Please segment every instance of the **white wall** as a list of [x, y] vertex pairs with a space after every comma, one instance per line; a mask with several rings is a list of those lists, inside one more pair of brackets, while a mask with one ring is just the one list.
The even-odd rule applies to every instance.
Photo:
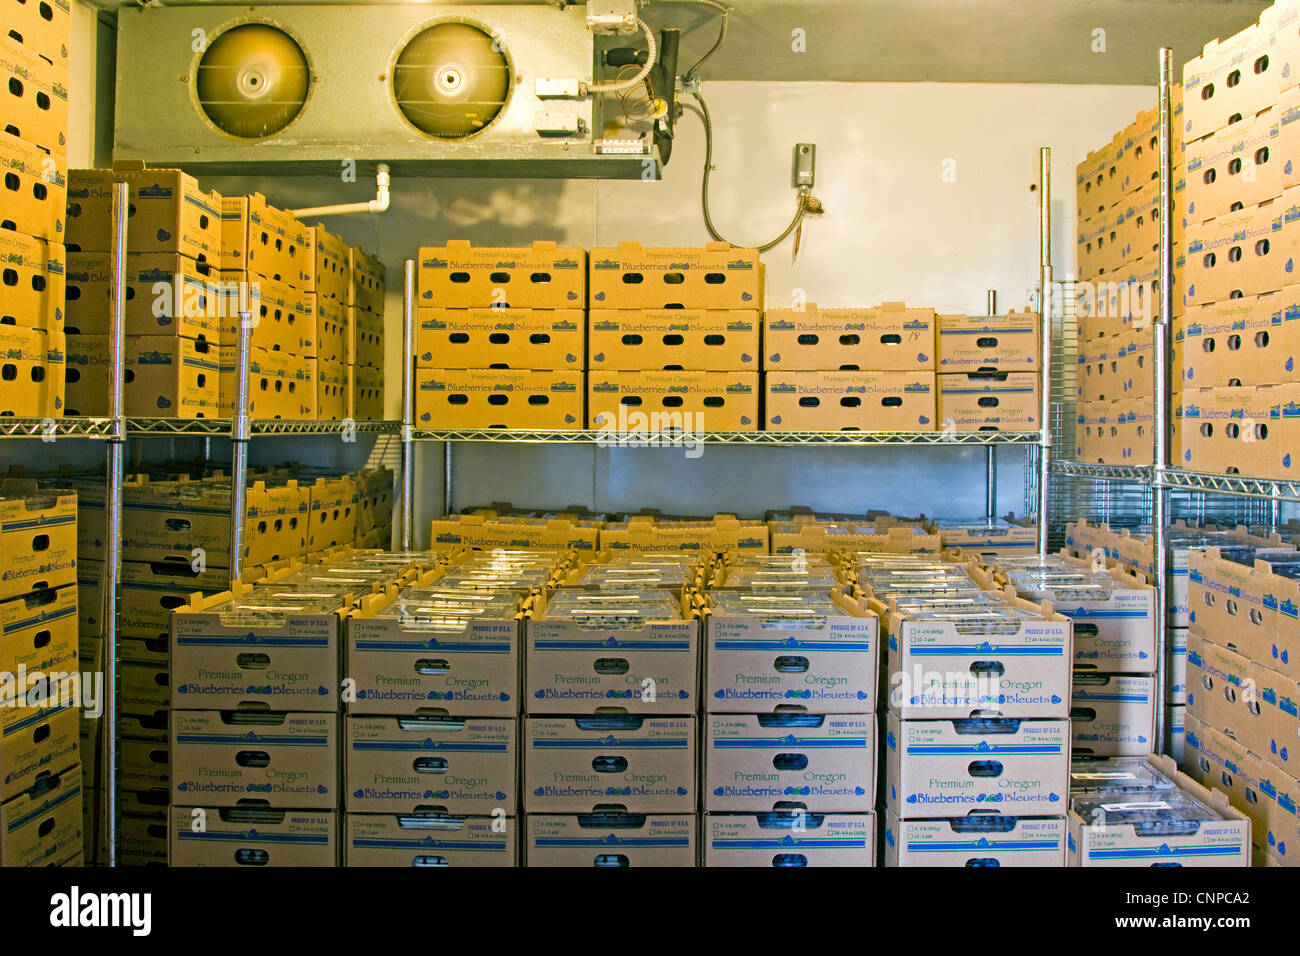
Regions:
[[[794, 210], [789, 168], [793, 143], [807, 140], [818, 145], [817, 188], [827, 215], [808, 221], [796, 263], [789, 242], [766, 255], [769, 306], [786, 304], [797, 287], [821, 305], [856, 305], [897, 299], [946, 311], [983, 312], [986, 289], [999, 291], [1001, 308], [1024, 308], [1036, 283], [1038, 256], [1038, 149], [1053, 148], [1053, 240], [1058, 276], [1073, 272], [1074, 168], [1087, 151], [1104, 142], [1154, 100], [1154, 88], [998, 85], [780, 83], [707, 83], [705, 90], [716, 128], [712, 208], [718, 229], [738, 245], [763, 242], [781, 232]], [[700, 460], [687, 460], [680, 451], [459, 445], [454, 454], [455, 507], [495, 498], [529, 506], [575, 504], [614, 510], [649, 505], [680, 511], [738, 510], [746, 514], [794, 503], [846, 510], [875, 507], [953, 515], [983, 512], [982, 450], [708, 448]], [[478, 244], [516, 244], [546, 238], [583, 247], [634, 239], [650, 245], [692, 245], [708, 240], [698, 202], [703, 148], [701, 124], [689, 113], [681, 121], [676, 149], [661, 183], [398, 179], [387, 215], [330, 220], [330, 228], [378, 253], [388, 266], [388, 410], [396, 418], [399, 406], [401, 262], [423, 245], [464, 237]], [[371, 186], [303, 178], [206, 178], [219, 191], [263, 191], [275, 202], [291, 207], [364, 198]], [[1023, 511], [1023, 453], [1001, 449], [1000, 510]], [[431, 446], [420, 460], [421, 520], [441, 505], [441, 450]]]

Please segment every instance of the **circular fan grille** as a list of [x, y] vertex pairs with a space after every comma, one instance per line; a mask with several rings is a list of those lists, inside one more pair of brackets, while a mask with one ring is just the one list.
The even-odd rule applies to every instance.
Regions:
[[502, 111], [508, 98], [511, 80], [509, 63], [498, 42], [481, 29], [466, 23], [451, 22], [434, 25], [416, 35], [401, 52], [393, 69], [393, 93], [399, 108], [412, 125], [431, 136], [452, 139], [470, 136], [482, 130]]
[[232, 135], [249, 139], [262, 138], [281, 131], [290, 124], [304, 107], [310, 83], [310, 72], [305, 54], [295, 41], [283, 31], [267, 24], [243, 24], [224, 32], [209, 44], [198, 65], [196, 80], [196, 93], [203, 112], [220, 129]]

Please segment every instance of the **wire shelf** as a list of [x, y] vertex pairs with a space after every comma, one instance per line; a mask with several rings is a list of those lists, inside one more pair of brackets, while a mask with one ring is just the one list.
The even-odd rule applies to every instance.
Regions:
[[112, 437], [114, 421], [110, 418], [88, 418], [76, 417], [54, 418], [30, 418], [0, 417], [0, 438], [38, 439], [47, 441], [60, 438], [106, 439]]
[[[251, 421], [251, 434], [255, 436], [323, 435], [340, 434], [346, 431], [369, 434], [395, 434], [400, 432], [400, 423], [388, 421], [360, 421], [350, 422], [330, 420], [318, 421], [270, 419]], [[232, 433], [231, 419], [127, 419], [127, 432], [130, 437], [213, 436], [229, 437]]]
[[923, 446], [1037, 444], [1041, 438], [1041, 433], [955, 432], [767, 432], [763, 431], [733, 432], [704, 432], [683, 437], [675, 433], [628, 432], [624, 433], [599, 430], [557, 430], [427, 429], [415, 428], [412, 435], [416, 441], [596, 444], [620, 447], [677, 447], [684, 443], [797, 446], [823, 445], [870, 446], [876, 445]]
[[1291, 501], [1300, 501], [1300, 480], [1278, 480], [1231, 475], [1223, 475], [1183, 471], [1179, 469], [1165, 469], [1162, 484], [1165, 487], [1236, 496]]
[[1053, 473], [1064, 476], [1121, 482], [1131, 482], [1149, 484], [1151, 480], [1152, 466], [1118, 465], [1061, 460], [1051, 462]]

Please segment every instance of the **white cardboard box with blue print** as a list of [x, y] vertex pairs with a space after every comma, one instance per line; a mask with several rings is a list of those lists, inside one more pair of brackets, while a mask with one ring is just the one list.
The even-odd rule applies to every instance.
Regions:
[[419, 818], [394, 814], [365, 814], [347, 813], [344, 822], [344, 864], [353, 867], [512, 867], [517, 865], [516, 838], [519, 822], [517, 818], [461, 816], [439, 821], [439, 829], [431, 829]]
[[774, 813], [736, 814], [708, 814], [702, 824], [706, 867], [872, 867], [876, 865], [876, 813], [837, 814], [783, 811]]
[[1063, 818], [994, 816], [901, 820], [887, 811], [883, 816], [886, 866], [913, 867], [1062, 867], [1065, 860], [1066, 827]]
[[452, 718], [437, 716], [370, 717], [352, 715], [345, 718], [345, 804], [348, 812], [413, 814], [419, 811], [434, 810], [457, 815], [516, 815], [518, 803], [516, 776], [518, 727], [515, 718]]
[[902, 720], [891, 712], [886, 725], [886, 755], [885, 806], [899, 819], [958, 817], [984, 812], [1013, 816], [1060, 816], [1067, 804], [1070, 751], [1070, 729], [1068, 720], [975, 717], [955, 720]]
[[711, 714], [706, 718], [705, 781], [705, 811], [710, 812], [763, 812], [797, 807], [814, 812], [868, 813], [875, 807], [877, 767], [877, 720], [874, 714], [818, 714], [784, 711], [765, 714]]
[[[665, 591], [653, 591], [627, 595], [567, 589], [547, 592], [537, 598], [531, 615], [525, 620], [525, 692], [530, 714], [568, 714], [593, 713], [599, 708], [616, 708], [628, 713], [670, 715], [698, 713], [700, 619], [694, 614], [687, 595]], [[662, 615], [642, 620], [638, 599], [644, 594], [661, 596]], [[609, 606], [626, 598], [628, 603], [623, 609]], [[580, 606], [589, 602], [600, 605], [590, 609]], [[667, 617], [669, 607], [676, 613]]]
[[1076, 673], [1072, 687], [1071, 720], [1075, 754], [1082, 757], [1148, 756], [1155, 750], [1156, 687], [1154, 675]]
[[466, 621], [458, 630], [404, 612], [394, 588], [385, 593], [362, 600], [360, 610], [347, 623], [345, 674], [355, 688], [355, 700], [347, 701], [347, 710], [352, 713], [409, 715], [426, 710], [466, 717], [512, 717], [519, 716], [521, 617], [526, 595], [517, 593], [505, 602], [509, 608]]
[[205, 597], [197, 594], [192, 602], [173, 613], [171, 659], [172, 707], [190, 709], [226, 709], [249, 705], [301, 711], [338, 712], [342, 689], [339, 665], [342, 624], [350, 598], [343, 592], [301, 593], [269, 587], [250, 587], [237, 582], [232, 591]]
[[762, 615], [747, 615], [711, 610], [705, 615], [705, 698], [709, 712], [771, 713], [794, 704], [807, 713], [874, 713], [878, 708], [880, 619], [859, 599], [835, 591], [830, 598], [841, 613], [792, 620]]
[[525, 720], [524, 747], [524, 809], [529, 813], [590, 813], [599, 809], [643, 813], [694, 813], [696, 805], [696, 753], [697, 723], [694, 717], [654, 717], [632, 714], [603, 714], [577, 717], [530, 717]]
[[1068, 716], [1072, 650], [1070, 619], [1053, 612], [1048, 604], [1038, 605], [1008, 596], [1003, 615], [995, 619], [976, 619], [968, 623], [912, 617], [888, 609], [889, 708], [905, 719], [936, 719], [967, 718], [977, 711], [990, 716], [1041, 718]]
[[655, 814], [593, 813], [589, 814], [528, 814], [527, 821], [526, 865], [532, 867], [694, 867], [696, 863], [696, 842], [697, 818], [694, 814]]

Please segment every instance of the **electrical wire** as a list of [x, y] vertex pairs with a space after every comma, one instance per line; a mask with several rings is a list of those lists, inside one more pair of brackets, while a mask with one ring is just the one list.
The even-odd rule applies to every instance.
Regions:
[[617, 80], [611, 83], [591, 84], [587, 86], [587, 91], [597, 93], [618, 93], [628, 89], [644, 81], [649, 75], [657, 60], [658, 47], [653, 33], [645, 22], [638, 17], [637, 24], [646, 39], [648, 49], [646, 62], [637, 75], [627, 80]]
[[[713, 134], [711, 119], [706, 102], [699, 92], [691, 92], [699, 105], [699, 109], [689, 104], [683, 104], [684, 108], [696, 114], [701, 119], [705, 134], [705, 156], [701, 190], [702, 209], [706, 227], [711, 237], [716, 241], [729, 242], [717, 230], [712, 219], [709, 206], [709, 187], [712, 170]], [[801, 223], [808, 209], [807, 199], [810, 193], [807, 187], [800, 187], [798, 194], [798, 208], [792, 221], [778, 237], [765, 244], [757, 246], [758, 252], [767, 252], [787, 239]]]
[[719, 34], [713, 45], [683, 76], [688, 77], [696, 76], [699, 70], [709, 58], [711, 58], [724, 41], [727, 33], [730, 8], [718, 0], [656, 0], [657, 3], [668, 4], [705, 6], [719, 11], [720, 17]]

